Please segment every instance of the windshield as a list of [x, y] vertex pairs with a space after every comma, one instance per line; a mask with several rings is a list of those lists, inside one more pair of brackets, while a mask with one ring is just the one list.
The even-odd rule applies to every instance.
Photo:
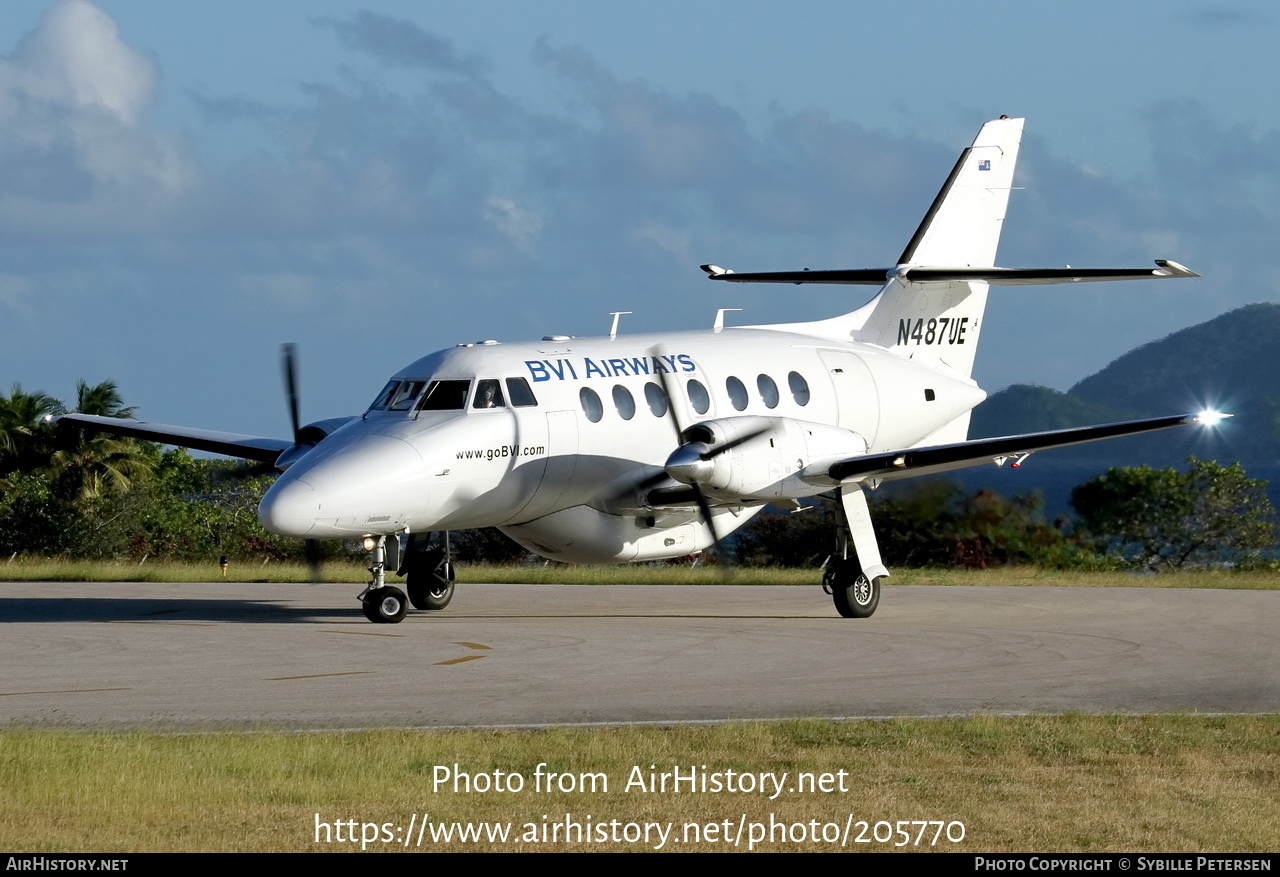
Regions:
[[465, 408], [466, 401], [470, 386], [470, 380], [442, 380], [431, 382], [416, 410], [423, 411], [460, 410]]

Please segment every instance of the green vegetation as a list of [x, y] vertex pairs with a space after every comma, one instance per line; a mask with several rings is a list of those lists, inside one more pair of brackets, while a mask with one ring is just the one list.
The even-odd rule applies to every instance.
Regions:
[[[82, 431], [68, 422], [56, 431], [45, 419], [66, 409], [57, 399], [16, 387], [0, 399], [0, 561], [58, 558], [67, 561], [115, 561], [139, 567], [108, 574], [110, 578], [166, 579], [154, 570], [157, 563], [191, 562], [211, 570], [219, 557], [229, 558], [236, 577], [252, 581], [277, 578], [278, 565], [305, 563], [304, 542], [268, 534], [257, 522], [256, 508], [272, 477], [244, 463], [192, 458], [187, 451]], [[888, 485], [872, 494], [873, 512], [885, 562], [893, 569], [940, 567], [979, 569], [1008, 566], [1090, 570], [1220, 564], [1257, 568], [1276, 565], [1259, 552], [1275, 544], [1274, 514], [1260, 481], [1247, 478], [1239, 464], [1225, 467], [1192, 459], [1186, 472], [1147, 469], [1115, 470], [1076, 489], [1083, 528], [1063, 519], [1048, 522], [1038, 493], [1006, 499], [987, 489], [968, 494], [954, 482], [931, 480]], [[831, 498], [820, 498], [799, 514], [764, 514], [728, 542], [710, 562], [735, 562], [741, 568], [819, 567], [832, 551], [837, 517]], [[453, 557], [462, 562], [517, 563], [520, 577], [529, 577], [529, 553], [494, 529], [452, 533]], [[130, 415], [113, 383], [79, 383], [75, 410], [108, 418]], [[340, 565], [324, 576], [347, 578], [347, 563], [364, 559], [356, 543], [319, 542], [323, 562]], [[86, 567], [71, 566], [58, 573], [31, 570], [31, 577], [81, 578]], [[743, 568], [740, 580], [773, 580], [775, 572], [748, 573]], [[215, 578], [210, 572], [181, 573], [179, 577]], [[560, 581], [565, 572], [541, 573]]]
[[[936, 848], [969, 852], [1083, 851], [1269, 852], [1280, 844], [1280, 716], [1090, 716], [1070, 715], [841, 722], [812, 720], [691, 727], [426, 732], [389, 730], [354, 733], [84, 733], [30, 730], [0, 731], [0, 847], [17, 852], [279, 851], [358, 850], [361, 844], [315, 844], [316, 822], [354, 821], [406, 825], [427, 812], [432, 822], [543, 823], [565, 817], [675, 824], [774, 820], [790, 823], [929, 819], [964, 823], [964, 841]], [[633, 767], [687, 770], [692, 763], [717, 771], [832, 773], [831, 792], [785, 790], [774, 799], [755, 793], [652, 793], [623, 790]], [[472, 773], [519, 772], [527, 781], [521, 792], [454, 793], [450, 785], [433, 792], [436, 765]], [[423, 844], [423, 850], [588, 851], [645, 849], [644, 843], [459, 843]], [[609, 790], [535, 792], [532, 779], [539, 763], [564, 774], [604, 773]], [[832, 844], [775, 840], [760, 850], [833, 850]], [[850, 849], [881, 851], [886, 844], [850, 844]], [[378, 842], [370, 850], [406, 849], [400, 844]]]
[[[606, 585], [702, 585], [815, 587], [820, 579], [817, 570], [808, 568], [756, 567], [727, 570], [721, 567], [667, 564], [651, 565], [586, 566], [557, 564], [458, 564], [457, 569], [459, 583]], [[1149, 587], [1248, 590], [1280, 590], [1280, 576], [1269, 570], [1238, 571], [1191, 569], [1158, 576], [1123, 570], [1089, 571], [1012, 566], [980, 570], [949, 568], [895, 568], [889, 585], [1037, 587]], [[146, 582], [199, 583], [223, 580], [216, 565], [172, 562], [60, 561], [22, 559], [0, 564], [0, 581], [60, 582]], [[302, 563], [230, 563], [225, 581], [248, 583], [310, 583], [311, 571]], [[365, 565], [340, 560], [323, 566], [325, 582], [364, 583], [369, 579]]]
[[1082, 528], [1096, 534], [1101, 550], [1132, 565], [1141, 565], [1153, 570], [1207, 564], [1227, 559], [1257, 563], [1257, 551], [1273, 546], [1275, 534], [1275, 512], [1266, 494], [1266, 482], [1247, 478], [1239, 462], [1227, 467], [1192, 457], [1184, 473], [1171, 468], [1156, 470], [1146, 467], [1112, 469], [1073, 490], [1072, 504], [1080, 515]]

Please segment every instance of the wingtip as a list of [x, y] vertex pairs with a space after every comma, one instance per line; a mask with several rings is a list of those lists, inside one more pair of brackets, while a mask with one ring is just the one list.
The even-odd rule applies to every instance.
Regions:
[[1159, 259], [1154, 261], [1158, 268], [1155, 273], [1159, 276], [1184, 277], [1200, 277], [1203, 276], [1189, 269], [1185, 266], [1173, 260]]

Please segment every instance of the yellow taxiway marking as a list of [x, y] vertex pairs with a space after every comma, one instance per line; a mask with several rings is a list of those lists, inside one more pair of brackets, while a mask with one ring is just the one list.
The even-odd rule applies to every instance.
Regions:
[[465, 662], [477, 660], [484, 658], [484, 655], [471, 655], [435, 663], [437, 666], [459, 664]]
[[129, 688], [119, 687], [115, 688], [81, 689], [38, 691], [10, 692], [0, 692], [0, 697], [9, 696], [36, 695], [42, 695], [72, 693], [85, 693], [104, 692], [132, 690]]
[[456, 641], [455, 644], [478, 650], [488, 650], [492, 648], [483, 644], [464, 641]]
[[334, 673], [300, 675], [280, 677], [268, 677], [266, 681], [282, 681], [306, 679], [334, 677], [356, 675], [366, 675], [375, 671], [349, 671]]
[[338, 631], [331, 630], [322, 632], [331, 634], [350, 635], [374, 636], [385, 637], [404, 637], [404, 634], [384, 633], [357, 631]]

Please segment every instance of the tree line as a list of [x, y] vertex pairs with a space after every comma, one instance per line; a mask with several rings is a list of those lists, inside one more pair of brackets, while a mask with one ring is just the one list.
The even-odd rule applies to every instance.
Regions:
[[115, 383], [108, 381], [93, 385], [80, 381], [73, 408], [44, 393], [30, 393], [15, 385], [7, 396], [0, 396], [0, 552], [7, 558], [15, 555], [93, 559], [148, 558], [207, 561], [223, 556], [301, 560], [305, 552], [301, 542], [268, 534], [257, 522], [256, 507], [272, 478], [236, 461], [197, 459], [182, 449], [164, 449], [153, 443], [72, 429], [57, 429], [48, 418], [70, 411], [108, 417], [131, 417], [135, 409], [125, 406]]
[[[0, 401], [0, 555], [142, 560], [146, 558], [209, 562], [218, 558], [304, 560], [303, 542], [270, 534], [259, 525], [255, 508], [274, 477], [241, 462], [195, 458], [183, 449], [163, 449], [154, 443], [53, 426], [49, 418], [70, 411], [109, 417], [132, 417], [113, 381], [91, 385], [80, 381], [73, 408], [46, 394], [26, 392], [16, 385]], [[1115, 468], [1076, 487], [1071, 495], [1075, 516], [1048, 521], [1038, 494], [1005, 498], [987, 489], [968, 494], [955, 482], [934, 479], [906, 482], [871, 492], [873, 517], [885, 561], [891, 566], [955, 566], [975, 568], [1022, 563], [1051, 567], [1140, 567], [1154, 570], [1220, 564], [1254, 567], [1275, 565], [1276, 516], [1262, 480], [1249, 478], [1239, 463], [1225, 465], [1191, 457], [1184, 469]], [[745, 565], [820, 566], [833, 549], [837, 515], [833, 498], [819, 498], [793, 514], [763, 514], [718, 551]], [[451, 544], [461, 560], [509, 562], [527, 557], [527, 551], [490, 529], [454, 533]], [[357, 545], [323, 542], [326, 557], [359, 556]]]

